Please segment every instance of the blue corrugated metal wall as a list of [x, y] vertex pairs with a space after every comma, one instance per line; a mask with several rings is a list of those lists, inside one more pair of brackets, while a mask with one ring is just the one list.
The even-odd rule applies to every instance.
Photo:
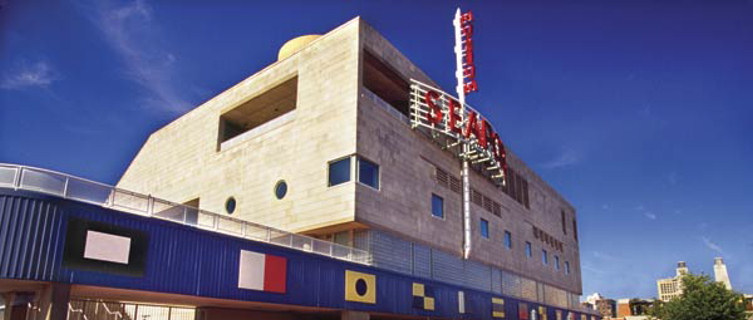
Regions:
[[[202, 230], [161, 220], [137, 216], [100, 207], [29, 192], [0, 189], [0, 278], [62, 282], [219, 298], [399, 314], [472, 319], [491, 319], [491, 294], [385, 270], [356, 264], [304, 252]], [[142, 278], [66, 268], [61, 267], [67, 222], [72, 218], [84, 219], [145, 232], [149, 235], [146, 270]], [[288, 258], [287, 281], [287, 294], [268, 293], [238, 288], [239, 250], [248, 250], [282, 256]], [[344, 273], [346, 269], [372, 274], [377, 276], [377, 303], [373, 305], [344, 301]], [[423, 311], [412, 307], [412, 285], [415, 281], [434, 287], [436, 302], [436, 311]], [[505, 299], [506, 319], [518, 319], [518, 299], [500, 296]], [[465, 291], [467, 314], [458, 314], [458, 290]], [[555, 308], [548, 307], [549, 320], [555, 320]], [[529, 308], [538, 308], [539, 304], [527, 302]]]

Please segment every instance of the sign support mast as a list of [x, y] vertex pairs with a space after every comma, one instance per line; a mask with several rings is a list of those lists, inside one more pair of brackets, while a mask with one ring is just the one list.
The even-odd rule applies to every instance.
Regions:
[[[462, 169], [461, 174], [463, 189], [462, 196], [463, 208], [463, 255], [464, 259], [469, 259], [472, 247], [472, 222], [470, 210], [470, 194], [468, 154], [470, 150], [467, 143], [462, 143]], [[461, 21], [461, 11], [459, 7], [457, 8], [453, 22], [455, 34], [455, 45], [454, 49], [456, 56], [456, 74], [457, 82], [456, 91], [461, 107], [461, 114], [464, 114], [466, 109], [465, 98], [463, 66], [463, 44], [461, 30], [462, 30]]]

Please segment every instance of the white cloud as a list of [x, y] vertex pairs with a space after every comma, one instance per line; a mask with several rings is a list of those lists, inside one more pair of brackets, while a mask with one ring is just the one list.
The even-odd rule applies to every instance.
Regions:
[[561, 153], [551, 160], [542, 164], [542, 167], [546, 169], [552, 169], [574, 165], [581, 161], [581, 155], [576, 152], [575, 150], [571, 149], [564, 149]]
[[39, 61], [29, 65], [20, 66], [17, 70], [12, 70], [10, 75], [5, 76], [0, 83], [0, 88], [12, 90], [17, 89], [23, 89], [35, 87], [45, 88], [58, 79], [58, 76], [48, 62], [44, 61]]
[[174, 63], [177, 58], [173, 53], [167, 51], [162, 44], [163, 40], [160, 36], [159, 28], [154, 21], [152, 8], [144, 1], [138, 0], [124, 5], [117, 4], [107, 1], [80, 7], [92, 22], [99, 28], [105, 40], [116, 53], [123, 59], [125, 66], [125, 73], [128, 78], [140, 85], [147, 94], [141, 97], [145, 107], [172, 113], [183, 113], [192, 105], [182, 97], [173, 80], [175, 76], [175, 70]]
[[709, 238], [705, 237], [701, 237], [702, 240], [705, 246], [710, 249], [714, 251], [719, 253], [720, 255], [724, 256], [725, 254], [722, 248], [717, 244], [711, 241]]
[[648, 219], [655, 220], [657, 219], [657, 215], [651, 212], [652, 211], [648, 211], [643, 213]]

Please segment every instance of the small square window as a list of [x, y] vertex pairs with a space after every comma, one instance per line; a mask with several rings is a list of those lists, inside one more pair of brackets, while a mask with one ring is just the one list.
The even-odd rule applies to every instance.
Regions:
[[379, 190], [379, 166], [374, 163], [359, 157], [358, 162], [358, 181], [371, 187]]
[[431, 203], [431, 212], [433, 216], [444, 219], [444, 207], [443, 198], [434, 194], [432, 194]]
[[547, 251], [542, 249], [542, 263], [546, 265], [548, 265], [548, 255]]
[[485, 238], [489, 238], [489, 222], [486, 220], [482, 218], [480, 220], [480, 228], [481, 236]]
[[505, 231], [504, 236], [504, 244], [507, 249], [512, 249], [512, 237], [510, 232], [509, 231]]
[[329, 172], [328, 185], [333, 186], [341, 184], [350, 181], [350, 165], [351, 159], [350, 157], [335, 161], [329, 163]]
[[555, 268], [556, 270], [560, 270], [560, 262], [559, 257], [555, 255], [554, 257], [555, 261]]
[[525, 251], [526, 251], [526, 255], [528, 258], [532, 257], [532, 244], [530, 242], [526, 242], [526, 246]]

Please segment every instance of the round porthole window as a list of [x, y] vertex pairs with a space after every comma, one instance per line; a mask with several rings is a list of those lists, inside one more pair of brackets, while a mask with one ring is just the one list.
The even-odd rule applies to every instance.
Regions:
[[231, 214], [235, 211], [236, 207], [236, 201], [234, 197], [231, 197], [227, 199], [225, 205], [226, 212], [229, 214]]
[[285, 196], [287, 192], [287, 185], [285, 181], [281, 180], [276, 183], [274, 191], [277, 198], [278, 199], [283, 199]]

